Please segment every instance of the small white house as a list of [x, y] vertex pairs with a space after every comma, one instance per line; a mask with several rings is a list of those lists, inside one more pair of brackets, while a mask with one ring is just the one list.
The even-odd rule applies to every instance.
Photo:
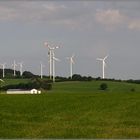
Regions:
[[30, 93], [33, 94], [37, 94], [38, 92], [38, 90], [34, 89], [30, 90]]
[[36, 89], [27, 90], [19, 89], [8, 89], [7, 92], [7, 94], [40, 94], [42, 92]]

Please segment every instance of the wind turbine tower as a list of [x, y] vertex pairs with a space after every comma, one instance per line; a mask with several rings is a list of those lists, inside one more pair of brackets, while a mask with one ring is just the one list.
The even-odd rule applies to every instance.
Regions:
[[2, 63], [4, 64], [0, 64], [2, 66], [3, 72], [3, 79], [5, 76], [5, 67], [6, 63]]
[[51, 80], [52, 78], [52, 49], [46, 41], [45, 43], [44, 43], [47, 48], [48, 46], [49, 52], [48, 50], [49, 62], [49, 75]]
[[73, 70], [73, 66], [74, 62], [73, 57], [74, 59], [74, 53], [71, 57], [67, 57], [67, 58], [70, 62], [70, 77], [72, 80]]
[[59, 59], [54, 56], [54, 51], [52, 57], [53, 55], [53, 82], [55, 82], [55, 61], [61, 61]]
[[21, 62], [19, 63], [20, 69], [20, 76], [22, 76], [23, 72], [23, 62]]
[[14, 63], [12, 65], [14, 72], [14, 78], [16, 75], [16, 67], [17, 65], [14, 59]]
[[107, 59], [108, 55], [106, 56], [102, 59], [103, 58], [97, 58], [97, 60], [102, 61], [102, 74], [103, 72], [102, 77], [104, 80], [105, 76], [105, 67], [106, 65], [105, 60]]

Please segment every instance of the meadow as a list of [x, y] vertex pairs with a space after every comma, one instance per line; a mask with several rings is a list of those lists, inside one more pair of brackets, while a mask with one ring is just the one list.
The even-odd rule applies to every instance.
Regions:
[[0, 138], [140, 138], [140, 85], [136, 84], [132, 84], [123, 82], [104, 82], [108, 84], [108, 88], [105, 92], [98, 89], [102, 81], [93, 81], [91, 82], [61, 82], [53, 84], [53, 89], [39, 95], [7, 95], [4, 93], [0, 94]]

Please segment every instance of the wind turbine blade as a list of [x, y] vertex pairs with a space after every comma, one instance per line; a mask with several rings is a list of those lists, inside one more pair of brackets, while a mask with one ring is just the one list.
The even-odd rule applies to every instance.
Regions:
[[109, 55], [105, 56], [103, 60], [106, 60], [108, 56]]
[[60, 59], [54, 57], [52, 58], [56, 61], [60, 61]]
[[55, 48], [58, 49], [56, 48], [60, 48], [60, 46], [56, 46]]
[[99, 58], [98, 58], [95, 60], [103, 61], [103, 59]]
[[48, 44], [47, 46], [49, 49], [50, 51], [52, 49]]

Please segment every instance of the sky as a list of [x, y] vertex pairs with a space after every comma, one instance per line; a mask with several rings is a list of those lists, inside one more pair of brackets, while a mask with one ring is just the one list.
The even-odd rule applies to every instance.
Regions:
[[[102, 58], [108, 55], [106, 60], [105, 75], [106, 78], [124, 79], [140, 79], [140, 29], [140, 2], [137, 0], [129, 1], [131, 0], [116, 1], [104, 0], [67, 0], [63, 1], [59, 0], [46, 1], [42, 0], [29, 0], [31, 1], [23, 0], [1, 0], [0, 3], [0, 63], [7, 62], [7, 68], [12, 68], [13, 61], [16, 60], [17, 64], [22, 61], [24, 70], [28, 70], [36, 74], [40, 74], [40, 61], [44, 64], [43, 73], [48, 76], [49, 72], [49, 67], [48, 48], [44, 46], [44, 42], [48, 42], [50, 46], [62, 46], [55, 51], [55, 56], [61, 60], [60, 62], [56, 62], [56, 75], [69, 77], [69, 63], [66, 57], [70, 57], [73, 53], [75, 55], [74, 59], [75, 63], [73, 66], [73, 73], [88, 76], [97, 77], [102, 76], [102, 63], [95, 58]], [[16, 69], [19, 70], [19, 64]]]

